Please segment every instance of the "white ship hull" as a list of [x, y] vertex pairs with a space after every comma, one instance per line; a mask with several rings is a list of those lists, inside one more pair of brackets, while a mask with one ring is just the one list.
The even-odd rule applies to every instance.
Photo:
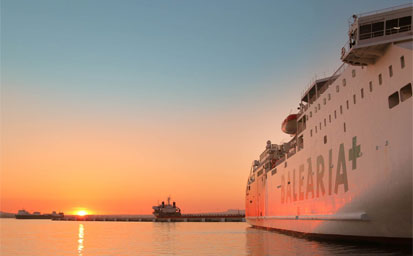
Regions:
[[[389, 44], [382, 56], [373, 64], [364, 67], [347, 65], [339, 76], [302, 114], [308, 116], [305, 129], [298, 136], [303, 135], [305, 146], [276, 167], [267, 170], [258, 168], [250, 175], [246, 193], [246, 221], [254, 226], [265, 228], [298, 232], [306, 234], [350, 236], [354, 237], [412, 239], [412, 190], [413, 96], [400, 102], [395, 106], [389, 109], [389, 96], [412, 82], [412, 42], [410, 33], [410, 40]], [[379, 84], [380, 73], [382, 82]], [[347, 80], [344, 87], [343, 79]], [[392, 73], [390, 77], [390, 64]]]

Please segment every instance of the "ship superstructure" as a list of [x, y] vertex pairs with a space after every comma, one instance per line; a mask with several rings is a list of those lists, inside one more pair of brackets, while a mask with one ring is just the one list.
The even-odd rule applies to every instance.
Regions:
[[253, 226], [308, 234], [371, 238], [392, 238], [412, 241], [412, 135], [413, 131], [412, 74], [413, 35], [411, 26], [412, 22], [413, 4], [406, 5], [370, 13], [354, 15], [349, 30], [349, 40], [341, 50], [342, 66], [331, 76], [315, 81], [302, 95], [298, 113], [288, 116], [282, 124], [282, 130], [293, 136], [289, 142], [278, 145], [268, 141], [265, 150], [258, 160], [253, 161], [246, 188], [246, 220]]
[[169, 196], [167, 199], [167, 205], [163, 200], [161, 204], [152, 207], [154, 211], [153, 214], [154, 216], [158, 218], [167, 217], [177, 217], [181, 216], [181, 209], [176, 206], [176, 202], [173, 202], [173, 204], [170, 203], [171, 198]]

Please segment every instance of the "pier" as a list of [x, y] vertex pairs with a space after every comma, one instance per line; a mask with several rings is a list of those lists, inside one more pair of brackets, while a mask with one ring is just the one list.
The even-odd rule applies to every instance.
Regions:
[[70, 215], [65, 216], [62, 218], [56, 218], [51, 220], [56, 221], [106, 221], [129, 222], [245, 222], [245, 214], [182, 214], [181, 216], [165, 217], [144, 216], [134, 215], [88, 215], [84, 216]]

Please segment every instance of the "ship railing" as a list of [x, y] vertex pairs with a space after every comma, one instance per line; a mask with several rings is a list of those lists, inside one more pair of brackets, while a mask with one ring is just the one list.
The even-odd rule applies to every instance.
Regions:
[[369, 39], [377, 37], [392, 35], [399, 33], [400, 33], [412, 30], [411, 29], [411, 24], [402, 26], [397, 27], [393, 27], [384, 29], [384, 28], [381, 30], [371, 32], [363, 33], [359, 35], [359, 39], [362, 40]]
[[345, 56], [350, 50], [352, 45], [350, 44], [350, 40], [347, 40], [347, 41], [343, 46], [341, 49], [341, 58], [342, 60]]

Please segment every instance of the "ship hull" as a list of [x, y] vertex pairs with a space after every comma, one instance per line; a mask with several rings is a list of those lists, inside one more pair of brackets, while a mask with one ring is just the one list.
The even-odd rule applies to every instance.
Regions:
[[[384, 55], [375, 64], [364, 67], [347, 66], [333, 84], [309, 108], [304, 114], [309, 116], [304, 133], [304, 147], [271, 170], [253, 173], [253, 182], [248, 182], [246, 193], [246, 219], [252, 226], [314, 236], [322, 236], [412, 241], [412, 140], [413, 107], [412, 96], [390, 109], [389, 104], [390, 96], [412, 82], [412, 46], [390, 44]], [[403, 67], [399, 64], [402, 57], [405, 62]], [[391, 64], [392, 76], [388, 71]], [[347, 84], [343, 85], [343, 79]]]

